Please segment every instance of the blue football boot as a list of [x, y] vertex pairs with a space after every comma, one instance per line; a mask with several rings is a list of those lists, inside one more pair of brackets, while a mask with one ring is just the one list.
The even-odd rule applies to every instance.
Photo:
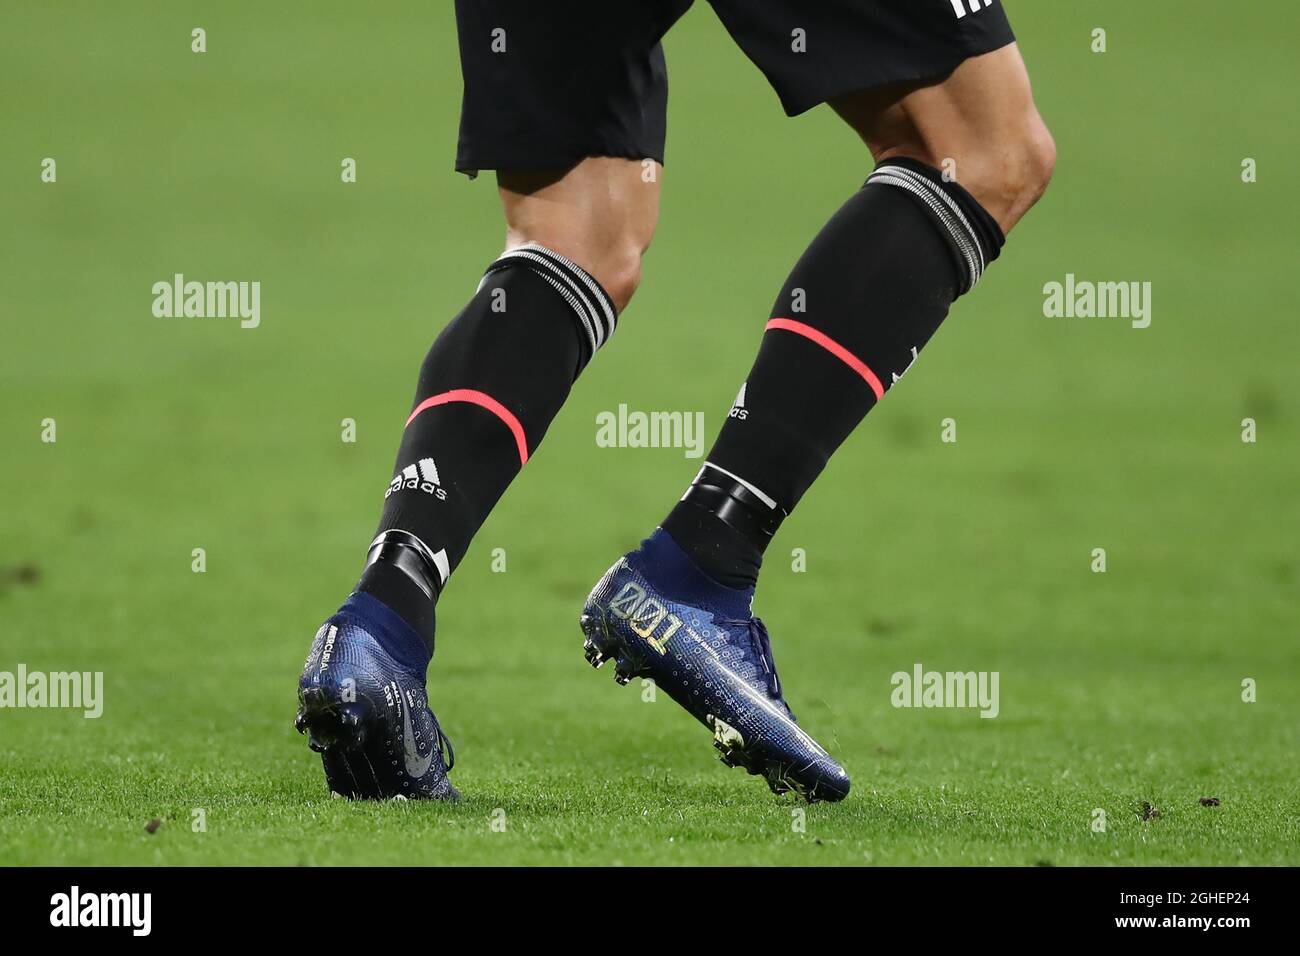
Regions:
[[299, 709], [295, 725], [299, 732], [309, 734], [309, 747], [321, 754], [328, 788], [334, 793], [351, 798], [457, 799], [459, 795], [447, 777], [454, 761], [451, 746], [430, 709], [425, 688], [425, 673], [430, 655], [422, 639], [394, 612], [370, 594], [354, 591], [336, 614], [329, 618], [316, 634], [299, 683]]
[[783, 697], [765, 626], [750, 611], [752, 592], [722, 587], [701, 572], [661, 528], [635, 551], [616, 561], [590, 594], [580, 620], [587, 660], [596, 668], [613, 659], [616, 679], [622, 685], [634, 678], [650, 678], [712, 732], [723, 763], [764, 776], [775, 794], [793, 790], [809, 801], [844, 799], [851, 787], [847, 772], [799, 726]]

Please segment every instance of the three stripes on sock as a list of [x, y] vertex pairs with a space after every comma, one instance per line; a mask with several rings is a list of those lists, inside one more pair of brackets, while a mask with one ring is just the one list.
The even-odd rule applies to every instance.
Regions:
[[568, 258], [534, 243], [507, 251], [488, 268], [472, 299], [438, 336], [422, 364], [415, 398], [405, 427], [379, 526], [358, 589], [374, 595], [398, 612], [431, 643], [436, 598], [496, 502], [538, 446], [578, 375], [616, 329], [617, 313], [609, 296], [594, 278]]
[[[662, 527], [704, 572], [725, 587], [752, 588], [769, 540], [856, 425], [905, 373], [944, 319], [953, 300], [974, 287], [1005, 241], [999, 226], [967, 191], [922, 162], [897, 158], [882, 163], [818, 234], [791, 273], [774, 306], [755, 363], [742, 388], [744, 414], [727, 417], [705, 465]], [[579, 373], [616, 330], [617, 312], [601, 285], [575, 262], [532, 243], [507, 252], [489, 266], [472, 300], [441, 332], [424, 360], [379, 527], [358, 589], [380, 598], [432, 643], [435, 600], [481, 524], [542, 439]], [[845, 496], [845, 508], [862, 507], [870, 489]]]
[[[697, 478], [661, 525], [706, 573], [725, 586], [744, 589], [754, 586], [764, 551], [781, 521], [792, 510], [857, 424], [905, 373], [942, 322], [955, 298], [972, 289], [1005, 242], [1000, 227], [969, 192], [927, 165], [909, 158], [883, 161], [858, 192], [835, 213], [794, 267], [773, 307], [756, 360], [742, 388], [745, 415], [729, 415]], [[845, 490], [842, 508], [864, 508], [871, 489]]]

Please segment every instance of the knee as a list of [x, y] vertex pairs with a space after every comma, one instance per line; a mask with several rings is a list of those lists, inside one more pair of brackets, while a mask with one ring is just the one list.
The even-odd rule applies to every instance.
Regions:
[[507, 224], [507, 248], [533, 241], [577, 263], [600, 283], [620, 311], [629, 303], [640, 281], [642, 256], [649, 246], [658, 220], [659, 178], [645, 179], [641, 162], [592, 157], [563, 173], [516, 171], [498, 173]]
[[652, 239], [654, 222], [631, 221], [617, 224], [606, 223], [570, 241], [572, 250], [556, 249], [580, 265], [596, 279], [607, 293], [620, 313], [626, 308], [640, 284], [642, 276], [642, 258]]
[[571, 260], [591, 275], [607, 293], [620, 313], [625, 309], [640, 284], [642, 273], [642, 257], [649, 245], [653, 232], [654, 222], [591, 223], [589, 228], [573, 228], [523, 231], [511, 228], [506, 245], [513, 247], [530, 242], [535, 242]]
[[657, 223], [657, 204], [650, 208], [620, 210], [621, 213], [591, 224], [591, 228], [584, 230], [582, 259], [577, 260], [587, 268], [606, 290], [620, 312], [627, 306], [640, 284], [643, 271], [642, 260], [651, 243]]
[[981, 156], [972, 164], [974, 168], [958, 180], [979, 199], [1007, 232], [1044, 194], [1054, 172], [1057, 153], [1052, 135], [1038, 114], [1034, 112], [1014, 132], [995, 138], [981, 149]]
[[1026, 127], [1024, 135], [1019, 138], [1012, 151], [1014, 162], [1007, 186], [1008, 191], [1025, 210], [1033, 206], [1043, 195], [1049, 184], [1055, 168], [1057, 152], [1053, 137], [1042, 119], [1035, 113]]
[[620, 238], [612, 246], [592, 251], [589, 260], [594, 264], [589, 270], [605, 289], [621, 313], [626, 308], [640, 284], [643, 270], [642, 261], [643, 255], [649, 244], [649, 236], [642, 240], [640, 233]]

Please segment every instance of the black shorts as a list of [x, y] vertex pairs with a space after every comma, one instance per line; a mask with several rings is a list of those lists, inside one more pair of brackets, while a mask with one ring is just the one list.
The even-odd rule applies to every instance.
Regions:
[[[464, 89], [456, 169], [471, 173], [480, 169], [565, 168], [590, 155], [663, 160], [666, 129], [667, 73], [660, 40], [694, 0], [455, 0]], [[709, 0], [733, 38], [773, 85], [787, 114], [794, 116], [841, 94], [881, 86], [944, 77], [966, 59], [1008, 45], [1014, 38], [999, 0]]]

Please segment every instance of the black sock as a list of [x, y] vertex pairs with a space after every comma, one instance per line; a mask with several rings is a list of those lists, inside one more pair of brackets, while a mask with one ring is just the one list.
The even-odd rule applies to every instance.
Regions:
[[753, 587], [765, 547], [781, 522], [821, 472], [833, 452], [908, 368], [945, 318], [952, 301], [975, 285], [984, 269], [998, 255], [1004, 240], [1000, 227], [967, 191], [925, 164], [909, 159], [885, 160], [819, 233], [793, 270], [774, 307], [754, 365], [701, 472], [662, 526], [714, 580], [732, 587]]
[[432, 644], [435, 602], [452, 569], [460, 562], [479, 527], [538, 444], [566, 399], [573, 381], [614, 330], [616, 317], [611, 300], [595, 279], [568, 259], [531, 243], [505, 254], [490, 266], [474, 298], [437, 338], [424, 361], [412, 411], [402, 439], [378, 530], [358, 588], [386, 603]]

